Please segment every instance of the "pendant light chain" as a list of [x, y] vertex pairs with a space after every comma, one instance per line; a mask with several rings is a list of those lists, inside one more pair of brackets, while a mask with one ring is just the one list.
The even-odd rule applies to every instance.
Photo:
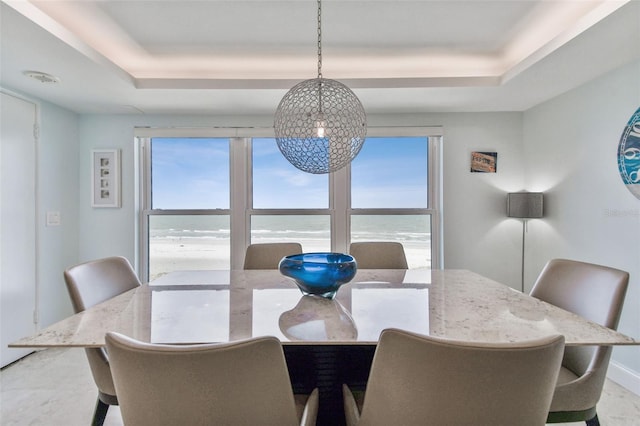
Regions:
[[277, 107], [274, 119], [274, 130], [278, 147], [285, 158], [295, 167], [305, 172], [316, 174], [330, 173], [339, 170], [347, 165], [358, 155], [366, 137], [366, 114], [361, 103], [354, 93], [344, 84], [332, 79], [324, 79], [322, 75], [322, 51], [321, 0], [317, 0], [317, 78], [305, 80], [297, 84], [286, 93]]
[[322, 79], [322, 39], [321, 16], [321, 0], [317, 0], [317, 29], [318, 39], [317, 44], [318, 66], [318, 79]]

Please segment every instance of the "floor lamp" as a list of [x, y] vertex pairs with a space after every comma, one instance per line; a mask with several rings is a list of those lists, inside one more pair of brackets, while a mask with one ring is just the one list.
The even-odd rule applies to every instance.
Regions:
[[543, 218], [543, 193], [537, 192], [518, 192], [516, 193], [508, 193], [507, 200], [507, 216], [510, 217], [522, 219], [523, 226], [522, 235], [522, 249], [521, 272], [521, 291], [524, 292], [524, 272], [525, 250], [525, 232], [528, 219], [535, 218]]

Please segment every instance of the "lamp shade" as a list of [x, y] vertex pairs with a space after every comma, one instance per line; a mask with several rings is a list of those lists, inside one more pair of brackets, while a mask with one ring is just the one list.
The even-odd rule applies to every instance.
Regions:
[[284, 157], [295, 167], [305, 172], [316, 174], [333, 172], [346, 166], [358, 155], [364, 143], [366, 134], [366, 114], [362, 105], [354, 93], [345, 85], [335, 80], [319, 78], [304, 81], [299, 83], [286, 93], [278, 106], [275, 116], [274, 127], [277, 145]]
[[508, 193], [507, 202], [507, 216], [517, 218], [543, 218], [543, 193], [537, 192], [518, 192], [516, 193]]

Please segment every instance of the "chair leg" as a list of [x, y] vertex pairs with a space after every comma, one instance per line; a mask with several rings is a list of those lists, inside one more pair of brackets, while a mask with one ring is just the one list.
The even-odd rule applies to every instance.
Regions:
[[92, 426], [102, 426], [105, 420], [107, 412], [110, 406], [99, 399], [98, 397], [94, 413], [93, 421], [92, 422]]
[[593, 416], [594, 417], [586, 421], [586, 425], [589, 426], [600, 426], [599, 420], [597, 414]]

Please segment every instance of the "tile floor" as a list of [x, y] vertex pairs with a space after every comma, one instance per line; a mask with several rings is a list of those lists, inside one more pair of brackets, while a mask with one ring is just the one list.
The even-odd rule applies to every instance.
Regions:
[[[37, 352], [3, 369], [0, 373], [0, 426], [24, 425], [71, 426], [85, 426], [90, 424], [96, 399], [96, 391], [83, 349], [49, 349]], [[607, 381], [598, 409], [602, 426], [640, 426], [640, 396], [634, 394], [611, 381]], [[117, 407], [111, 407], [104, 426], [114, 426], [123, 424]], [[568, 423], [567, 425], [577, 425], [585, 423]]]

